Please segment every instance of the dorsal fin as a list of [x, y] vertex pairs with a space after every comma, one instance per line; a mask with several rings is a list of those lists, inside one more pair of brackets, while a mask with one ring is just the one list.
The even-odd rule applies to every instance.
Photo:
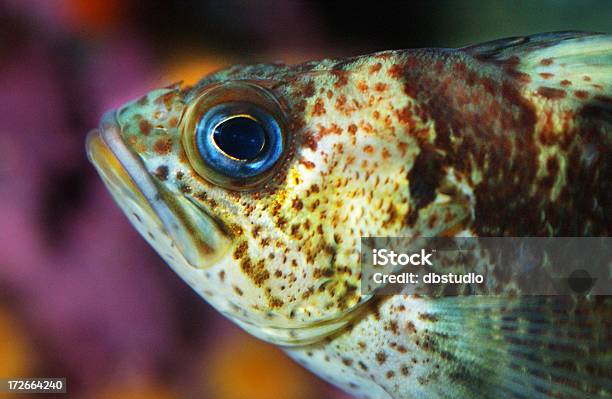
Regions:
[[562, 101], [567, 108], [578, 109], [588, 103], [588, 107], [595, 111], [594, 116], [608, 121], [612, 120], [612, 36], [600, 33], [572, 32], [557, 32], [502, 39], [460, 49], [481, 61], [499, 65], [511, 77], [523, 83], [527, 92], [542, 98]]

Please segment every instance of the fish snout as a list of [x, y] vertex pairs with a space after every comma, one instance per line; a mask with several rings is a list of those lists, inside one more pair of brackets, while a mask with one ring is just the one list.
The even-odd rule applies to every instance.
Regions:
[[155, 182], [138, 153], [125, 142], [114, 111], [109, 111], [103, 116], [99, 128], [93, 130], [88, 133], [86, 144], [88, 157], [95, 167], [114, 199], [137, 230], [174, 269], [181, 274], [179, 269], [184, 267], [200, 269], [212, 266], [228, 253], [231, 245], [231, 240], [216, 220], [183, 196], [173, 192]]

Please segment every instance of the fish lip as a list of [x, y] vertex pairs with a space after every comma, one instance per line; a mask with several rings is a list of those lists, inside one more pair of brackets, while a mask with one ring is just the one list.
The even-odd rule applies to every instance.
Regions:
[[[166, 235], [171, 239], [173, 247], [177, 248], [188, 265], [198, 269], [209, 266], [212, 260], [216, 260], [224, 253], [223, 248], [211, 248], [209, 253], [203, 249], [207, 245], [196, 241], [190, 233], [193, 229], [177, 213], [177, 207], [181, 206], [168, 199], [169, 194], [164, 192], [153, 180], [139, 155], [132, 151], [122, 137], [122, 131], [117, 118], [117, 110], [111, 110], [104, 114], [97, 129], [94, 129], [87, 134], [86, 143], [88, 158], [98, 170], [102, 167], [95, 161], [95, 148], [94, 141], [101, 141], [114, 159], [119, 164], [118, 168], [128, 176], [130, 181], [122, 181], [121, 183], [132, 189], [138, 190], [161, 224]], [[202, 217], [210, 220], [210, 225], [216, 225], [211, 229], [221, 230], [219, 225], [206, 213]]]

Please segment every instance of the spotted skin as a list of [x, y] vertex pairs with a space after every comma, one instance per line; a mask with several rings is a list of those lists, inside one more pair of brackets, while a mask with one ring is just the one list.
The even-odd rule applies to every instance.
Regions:
[[[518, 299], [506, 287], [520, 291], [520, 284], [502, 279], [494, 280], [501, 297], [434, 299], [404, 295], [376, 298], [360, 294], [359, 248], [361, 236], [606, 236], [610, 234], [612, 107], [612, 37], [604, 35], [567, 32], [506, 39], [460, 49], [428, 49], [389, 51], [347, 59], [314, 61], [294, 66], [275, 64], [238, 65], [203, 78], [194, 88], [175, 85], [151, 92], [113, 112], [89, 138], [88, 151], [114, 197], [137, 228], [171, 267], [208, 302], [255, 336], [285, 347], [288, 353], [316, 373], [358, 397], [385, 398], [424, 397], [490, 397], [509, 396], [556, 397], [604, 396], [610, 392], [609, 336], [610, 304], [606, 299]], [[210, 87], [229, 81], [247, 81], [272, 93], [287, 120], [288, 145], [271, 178], [249, 190], [235, 190], [213, 184], [196, 172], [184, 147], [189, 111]], [[553, 349], [555, 333], [564, 345]], [[590, 355], [589, 359], [575, 360], [575, 354]]]

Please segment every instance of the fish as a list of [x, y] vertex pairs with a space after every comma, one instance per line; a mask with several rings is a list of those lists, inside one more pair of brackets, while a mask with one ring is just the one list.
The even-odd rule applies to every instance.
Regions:
[[317, 60], [295, 65], [275, 64], [234, 65], [201, 78], [193, 87], [179, 83], [153, 90], [103, 116], [98, 128], [89, 132], [86, 145], [88, 155], [114, 199], [137, 230], [179, 276], [208, 303], [251, 335], [277, 346], [314, 373], [358, 398], [389, 398], [610, 397], [612, 391], [611, 336], [612, 308], [610, 298], [602, 295], [524, 296], [505, 288], [513, 281], [497, 281], [497, 295], [436, 297], [406, 293], [382, 296], [361, 292], [361, 237], [605, 237], [611, 233], [612, 173], [612, 35], [583, 32], [554, 32], [502, 39], [460, 48], [429, 48], [385, 51], [350, 58]]

